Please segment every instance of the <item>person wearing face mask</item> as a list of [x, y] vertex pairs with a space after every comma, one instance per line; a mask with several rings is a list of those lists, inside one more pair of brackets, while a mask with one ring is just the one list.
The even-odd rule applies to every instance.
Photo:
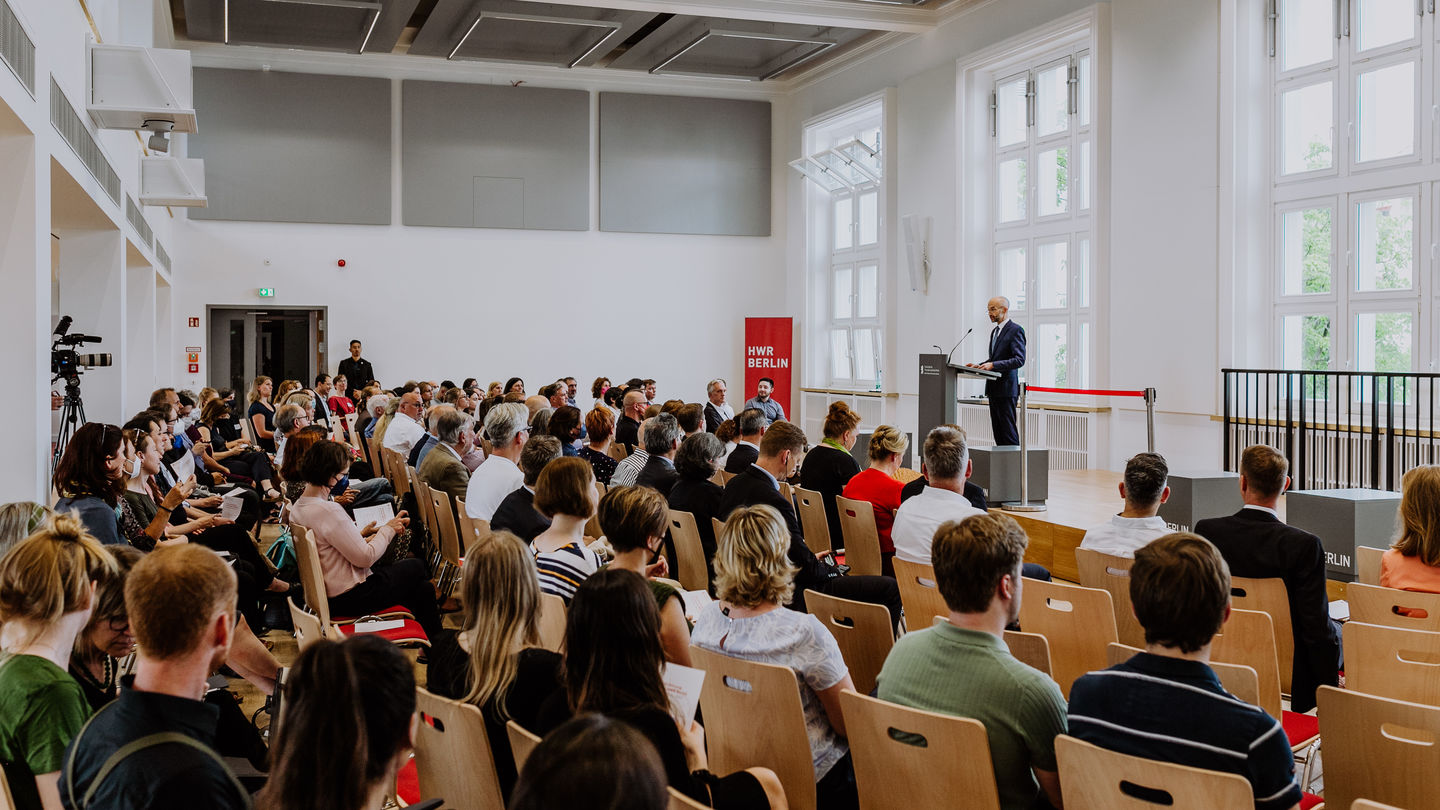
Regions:
[[446, 492], [456, 498], [465, 498], [471, 475], [463, 460], [472, 447], [476, 438], [474, 420], [470, 415], [451, 407], [441, 407], [434, 420], [435, 435], [437, 442], [433, 450], [425, 455], [417, 471], [418, 477], [430, 487]]
[[578, 456], [587, 434], [579, 408], [566, 405], [557, 408], [551, 416], [546, 432], [560, 440], [563, 457]]
[[60, 497], [54, 506], [57, 513], [76, 513], [88, 532], [103, 544], [112, 545], [125, 543], [117, 528], [118, 505], [125, 488], [122, 473], [127, 464], [122, 434], [119, 426], [91, 421], [77, 429], [56, 466], [52, 483]]

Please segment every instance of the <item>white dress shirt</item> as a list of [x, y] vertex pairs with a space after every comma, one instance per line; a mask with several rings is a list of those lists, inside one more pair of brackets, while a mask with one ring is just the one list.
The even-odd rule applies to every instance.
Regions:
[[891, 531], [891, 536], [897, 558], [910, 562], [931, 564], [931, 548], [936, 531], [943, 523], [986, 513], [974, 507], [961, 493], [927, 485], [920, 494], [903, 501], [895, 516]]
[[1087, 530], [1079, 547], [1125, 558], [1133, 558], [1135, 551], [1152, 541], [1171, 532], [1164, 519], [1158, 516], [1139, 518], [1127, 518], [1116, 514], [1109, 522]]
[[402, 458], [408, 459], [411, 450], [423, 437], [426, 431], [420, 423], [406, 414], [397, 412], [385, 432], [383, 446], [400, 454]]
[[500, 455], [491, 455], [472, 473], [466, 491], [466, 511], [471, 518], [489, 521], [504, 498], [523, 485], [524, 474], [512, 460]]

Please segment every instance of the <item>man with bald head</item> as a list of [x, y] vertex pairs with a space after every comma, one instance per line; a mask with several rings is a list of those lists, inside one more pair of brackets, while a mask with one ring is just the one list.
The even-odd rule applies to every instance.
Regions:
[[617, 422], [614, 441], [624, 445], [629, 453], [633, 453], [639, 441], [638, 433], [648, 402], [642, 388], [633, 388], [626, 391], [623, 400], [621, 416]]
[[988, 400], [995, 445], [1019, 445], [1016, 417], [1016, 402], [1019, 395], [1018, 371], [1025, 363], [1026, 337], [1023, 328], [1008, 318], [1009, 299], [998, 295], [987, 303], [987, 315], [995, 325], [990, 335], [987, 360], [971, 366], [1002, 373], [1000, 377], [986, 382], [985, 393]]

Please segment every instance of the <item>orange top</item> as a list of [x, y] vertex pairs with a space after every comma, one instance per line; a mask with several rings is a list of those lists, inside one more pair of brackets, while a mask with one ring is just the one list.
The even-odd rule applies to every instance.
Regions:
[[1407, 557], [1394, 549], [1388, 549], [1382, 556], [1380, 586], [1405, 590], [1435, 593], [1440, 593], [1440, 567], [1426, 565], [1417, 557]]

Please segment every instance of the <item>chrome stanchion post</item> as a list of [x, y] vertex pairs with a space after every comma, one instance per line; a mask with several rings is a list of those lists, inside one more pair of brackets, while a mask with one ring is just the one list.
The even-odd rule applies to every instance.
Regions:
[[1156, 388], [1146, 388], [1144, 390], [1147, 413], [1147, 436], [1148, 452], [1153, 454], [1155, 450], [1154, 417], [1154, 406], [1156, 399]]
[[1047, 507], [1043, 504], [1033, 504], [1028, 501], [1028, 472], [1027, 413], [1026, 399], [1028, 387], [1027, 383], [1021, 381], [1018, 405], [1018, 434], [1020, 442], [1020, 457], [1021, 501], [1005, 503], [1001, 507], [1004, 511], [1021, 512], [1032, 512], [1045, 511]]

